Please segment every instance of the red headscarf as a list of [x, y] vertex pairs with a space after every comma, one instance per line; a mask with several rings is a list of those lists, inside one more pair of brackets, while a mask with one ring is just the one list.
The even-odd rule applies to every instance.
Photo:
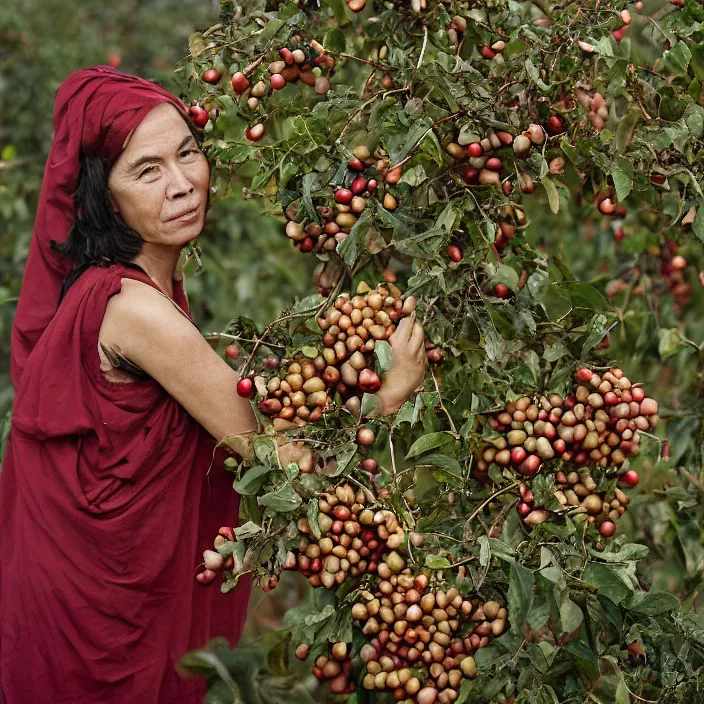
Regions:
[[59, 87], [56, 98], [54, 116], [54, 137], [46, 165], [31, 244], [12, 332], [11, 351], [11, 375], [13, 386], [17, 387], [28, 357], [57, 310], [62, 282], [73, 266], [72, 260], [51, 249], [51, 240], [64, 244], [74, 223], [73, 195], [78, 181], [81, 153], [90, 154], [113, 160], [121, 154], [126, 138], [154, 107], [162, 103], [171, 103], [187, 117], [188, 110], [185, 104], [160, 86], [141, 78], [123, 73], [109, 66], [99, 66], [75, 71]]

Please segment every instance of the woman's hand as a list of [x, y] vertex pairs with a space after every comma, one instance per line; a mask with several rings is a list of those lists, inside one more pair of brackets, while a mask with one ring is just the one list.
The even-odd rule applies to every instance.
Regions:
[[395, 332], [390, 336], [389, 341], [393, 351], [393, 359], [394, 363], [392, 369], [385, 373], [382, 378], [382, 385], [376, 395], [382, 401], [381, 415], [390, 415], [396, 413], [402, 405], [422, 382], [425, 376], [427, 357], [424, 344], [425, 336], [422, 325], [416, 321], [414, 315], [402, 319], [399, 323]]

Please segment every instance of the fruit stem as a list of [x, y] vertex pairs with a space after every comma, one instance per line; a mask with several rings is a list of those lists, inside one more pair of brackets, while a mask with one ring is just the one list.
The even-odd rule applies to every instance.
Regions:
[[463, 533], [463, 542], [468, 542], [469, 525], [481, 512], [485, 507], [499, 496], [515, 489], [519, 487], [522, 482], [521, 481], [517, 481], [497, 491], [483, 502], [465, 521]]
[[442, 400], [442, 396], [439, 387], [432, 365], [430, 370], [437, 394], [438, 394], [438, 401], [440, 406], [447, 416], [452, 430], [452, 432], [456, 439], [459, 439], [459, 435], [457, 431], [456, 427], [450, 414], [444, 405]]

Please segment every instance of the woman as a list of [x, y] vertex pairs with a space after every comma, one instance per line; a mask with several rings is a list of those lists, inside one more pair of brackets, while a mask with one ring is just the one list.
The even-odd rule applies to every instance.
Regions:
[[[174, 667], [184, 653], [220, 635], [236, 643], [244, 623], [250, 584], [244, 579], [235, 594], [221, 595], [216, 585], [203, 589], [193, 578], [202, 571], [202, 554], [222, 525], [237, 525], [237, 501], [214, 445], [227, 437], [246, 455], [248, 436], [257, 428], [249, 402], [236, 395], [237, 374], [213, 351], [192, 322], [177, 265], [182, 246], [201, 234], [208, 206], [210, 168], [191, 131], [185, 105], [158, 86], [105, 66], [74, 72], [58, 89], [54, 121], [54, 139], [47, 163], [35, 227], [13, 331], [11, 373], [16, 392], [12, 427], [0, 481], [0, 703], [4, 704], [188, 704], [203, 701], [204, 681], [180, 679]], [[404, 319], [391, 339], [395, 364], [378, 393], [382, 413], [393, 413], [423, 379], [425, 358], [422, 327]], [[284, 460], [297, 456], [295, 447], [282, 445]]]

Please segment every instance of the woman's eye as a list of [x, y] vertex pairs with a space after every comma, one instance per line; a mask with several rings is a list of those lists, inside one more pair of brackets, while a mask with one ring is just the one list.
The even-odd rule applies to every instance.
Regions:
[[155, 165], [144, 170], [139, 176], [139, 178], [141, 178], [145, 175], [155, 171], [158, 169]]
[[187, 156], [185, 155], [195, 154], [199, 152], [199, 150], [194, 149], [190, 149], [192, 150], [189, 150], [182, 152], [181, 156]]

